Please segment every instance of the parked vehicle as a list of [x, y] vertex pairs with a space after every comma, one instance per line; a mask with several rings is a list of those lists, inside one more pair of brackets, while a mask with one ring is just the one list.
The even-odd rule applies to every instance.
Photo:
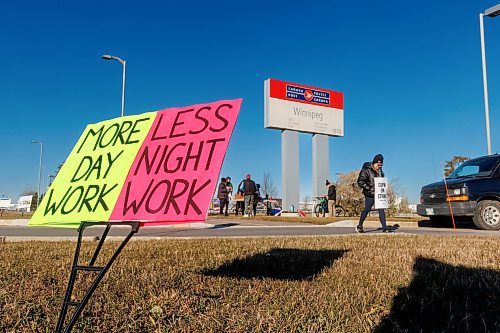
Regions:
[[421, 204], [417, 205], [417, 212], [419, 215], [429, 217], [432, 223], [439, 223], [447, 218], [451, 217], [450, 202], [454, 217], [466, 216], [473, 217], [474, 224], [479, 228], [487, 230], [500, 230], [500, 155], [496, 154], [494, 155], [481, 157], [469, 160], [463, 163], [449, 175], [446, 179], [448, 190], [448, 195], [446, 195], [444, 180], [421, 187], [420, 200]]

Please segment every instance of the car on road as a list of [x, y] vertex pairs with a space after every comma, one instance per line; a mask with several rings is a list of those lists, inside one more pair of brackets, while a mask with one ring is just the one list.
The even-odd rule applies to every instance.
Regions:
[[447, 194], [444, 180], [423, 186], [420, 193], [420, 203], [417, 207], [417, 212], [419, 215], [429, 217], [432, 223], [439, 223], [448, 219], [453, 211], [453, 216], [462, 217], [472, 217], [474, 224], [479, 228], [487, 230], [500, 230], [500, 155], [496, 154], [495, 155], [485, 156], [466, 161], [453, 171], [446, 179], [446, 183], [448, 190]]

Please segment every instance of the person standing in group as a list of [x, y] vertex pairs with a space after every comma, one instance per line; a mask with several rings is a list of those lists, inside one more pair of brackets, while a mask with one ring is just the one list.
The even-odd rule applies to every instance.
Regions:
[[335, 217], [335, 213], [336, 193], [336, 186], [328, 180], [326, 180], [327, 193], [328, 205], [329, 216], [331, 217]]
[[[226, 183], [226, 178], [221, 178], [221, 183], [219, 184], [217, 197], [218, 197], [220, 204], [220, 215], [225, 214], [223, 215], [228, 216], [228, 193]], [[225, 207], [225, 211], [224, 213], [224, 209]]]
[[236, 210], [235, 214], [237, 217], [240, 211], [243, 217], [245, 213], [244, 193], [243, 188], [243, 186], [245, 179], [243, 179], [238, 185], [237, 189], [236, 190], [236, 194], [235, 198], [236, 202]]
[[270, 200], [273, 200], [272, 196], [268, 196], [266, 193], [266, 201], [267, 199], [266, 208], [266, 214], [267, 216], [271, 216], [273, 215], [272, 210], [272, 201]]
[[[363, 167], [358, 176], [357, 183], [362, 189], [365, 199], [365, 206], [361, 214], [358, 225], [355, 228], [356, 232], [360, 233], [364, 233], [363, 222], [375, 203], [375, 177], [385, 177], [384, 173], [382, 169], [384, 158], [381, 154], [378, 154], [373, 158], [372, 163], [368, 162], [364, 163]], [[387, 227], [384, 209], [378, 209], [379, 219], [382, 226], [382, 231], [385, 232], [391, 231]]]
[[254, 197], [253, 208], [253, 215], [256, 216], [257, 207], [258, 203], [261, 199], [260, 192], [260, 184], [256, 184], [256, 189]]
[[233, 186], [231, 182], [231, 177], [226, 177], [226, 186], [228, 194], [228, 202], [232, 200], [233, 200]]
[[243, 182], [243, 189], [245, 208], [245, 217], [250, 217], [253, 213], [253, 207], [254, 197], [257, 190], [255, 182], [251, 179], [251, 175], [247, 173], [246, 178]]

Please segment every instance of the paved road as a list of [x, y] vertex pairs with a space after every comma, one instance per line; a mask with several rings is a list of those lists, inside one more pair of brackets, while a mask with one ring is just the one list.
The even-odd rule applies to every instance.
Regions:
[[[183, 225], [160, 227], [143, 227], [134, 238], [200, 237], [252, 237], [275, 236], [300, 236], [323, 235], [344, 235], [355, 234], [352, 221], [346, 221], [324, 226], [299, 223], [231, 220], [226, 219], [222, 220], [210, 220], [206, 223], [195, 223], [188, 225]], [[22, 240], [55, 240], [76, 239], [77, 231], [73, 229], [39, 227], [13, 226], [1, 225], [0, 230], [0, 237], [9, 241]], [[478, 230], [469, 225], [462, 225], [455, 231], [449, 228], [440, 228], [409, 226], [403, 226], [397, 229], [396, 234], [415, 234], [471, 236], [481, 236], [500, 237], [500, 231], [490, 231]], [[382, 234], [376, 223], [368, 223], [365, 229], [368, 235]], [[127, 233], [128, 227], [118, 227], [111, 230], [109, 236], [122, 236]], [[85, 236], [93, 237], [101, 234], [103, 228], [95, 227], [86, 229]]]

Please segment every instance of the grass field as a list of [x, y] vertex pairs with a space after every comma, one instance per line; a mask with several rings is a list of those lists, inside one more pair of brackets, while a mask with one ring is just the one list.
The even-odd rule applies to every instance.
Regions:
[[30, 213], [24, 212], [10, 211], [0, 210], [0, 219], [28, 219], [32, 217], [33, 212], [28, 212]]
[[[337, 221], [348, 220], [358, 220], [359, 216], [351, 217], [309, 217], [287, 217], [275, 216], [258, 215], [251, 219], [273, 222], [290, 222], [307, 223], [323, 225]], [[8, 211], [0, 211], [0, 219], [29, 219], [33, 213], [28, 213]], [[416, 222], [425, 220], [429, 220], [424, 217], [415, 216], [413, 217], [394, 217], [388, 218], [389, 221], [394, 222]], [[249, 220], [240, 215], [236, 216], [232, 214], [226, 217], [218, 214], [210, 214], [207, 219], [220, 219], [243, 220]], [[378, 221], [378, 217], [368, 216], [367, 221]]]
[[[426, 332], [500, 332], [500, 238], [410, 236], [406, 235], [341, 236], [339, 237], [198, 239], [149, 241], [134, 241], [129, 243], [98, 288], [75, 328], [74, 332], [385, 332], [389, 331]], [[70, 242], [2, 242], [0, 248], [0, 332], [49, 332], [54, 329], [67, 282], [75, 244]], [[107, 242], [103, 253], [109, 255], [116, 242]], [[83, 249], [87, 255], [96, 242], [86, 242]], [[89, 283], [89, 279], [82, 277], [78, 283]], [[82, 288], [77, 288], [74, 297], [81, 295]]]
[[[307, 223], [319, 225], [323, 225], [328, 224], [334, 222], [346, 220], [359, 220], [359, 216], [349, 217], [313, 217], [309, 216], [303, 217], [289, 217], [275, 216], [258, 215], [251, 218], [253, 220], [273, 222]], [[429, 221], [426, 217], [415, 216], [413, 217], [394, 217], [386, 218], [390, 222], [410, 222]], [[249, 218], [244, 217], [231, 215], [229, 216], [218, 215], [209, 215], [207, 220], [214, 219], [244, 220], [249, 220]], [[365, 221], [379, 221], [378, 216], [368, 216]]]

